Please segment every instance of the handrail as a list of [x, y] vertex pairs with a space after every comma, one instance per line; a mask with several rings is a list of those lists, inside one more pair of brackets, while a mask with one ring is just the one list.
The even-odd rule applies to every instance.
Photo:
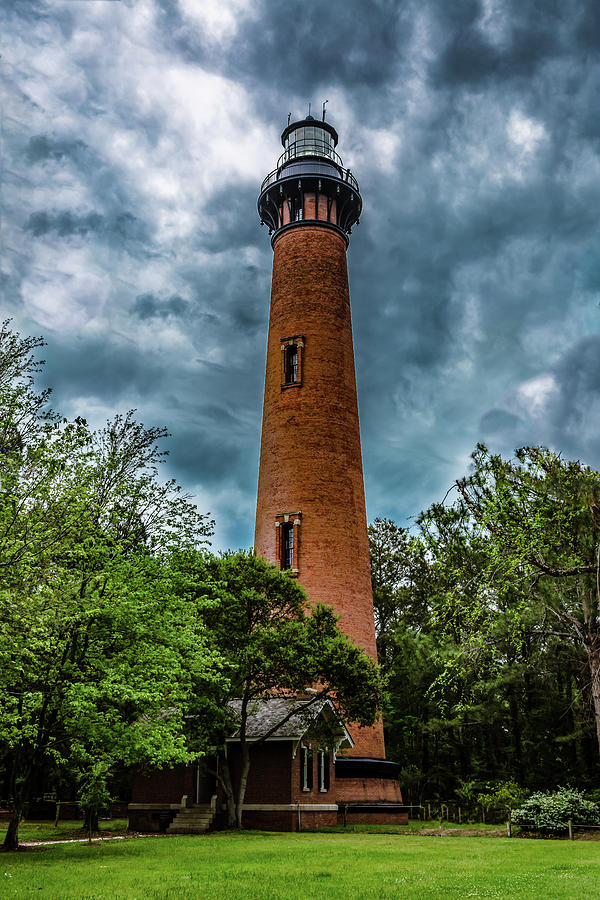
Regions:
[[309, 139], [294, 140], [284, 152], [278, 160], [277, 166], [280, 167], [285, 163], [295, 158], [309, 156], [321, 156], [331, 160], [337, 165], [343, 168], [343, 162], [341, 158], [328, 142], [315, 138]]
[[[359, 192], [359, 186], [357, 180], [351, 173], [349, 169], [345, 169], [340, 166], [338, 170], [341, 170], [339, 180], [350, 185], [355, 191]], [[271, 185], [275, 183], [279, 180], [280, 172], [280, 166], [267, 175], [263, 181], [261, 187], [261, 194]], [[308, 171], [306, 175], [310, 175]]]

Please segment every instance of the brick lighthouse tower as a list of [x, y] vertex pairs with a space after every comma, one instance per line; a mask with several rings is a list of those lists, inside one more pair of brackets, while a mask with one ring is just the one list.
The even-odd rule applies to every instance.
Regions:
[[[372, 657], [376, 658], [375, 635], [346, 253], [352, 226], [358, 223], [362, 205], [358, 184], [335, 150], [339, 135], [329, 123], [311, 117], [289, 124], [282, 133], [283, 152], [274, 171], [264, 179], [257, 205], [261, 222], [268, 226], [274, 253], [255, 535], [255, 552], [297, 576], [312, 602], [322, 602], [333, 607], [345, 632]], [[354, 742], [350, 760], [338, 760], [336, 782], [354, 794], [357, 778], [370, 787], [363, 799], [399, 802], [396, 764], [386, 762], [382, 726], [380, 721], [370, 729], [349, 728]]]

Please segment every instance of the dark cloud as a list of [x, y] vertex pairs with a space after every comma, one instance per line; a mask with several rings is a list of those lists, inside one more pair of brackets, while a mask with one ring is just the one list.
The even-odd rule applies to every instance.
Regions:
[[334, 0], [328, 3], [270, 0], [215, 7], [149, 1], [144, 28], [135, 27], [131, 4], [103, 4], [92, 20], [83, 4], [10, 3], [7, 48], [27, 47], [14, 65], [19, 77], [6, 135], [5, 196], [10, 239], [2, 265], [8, 311], [18, 310], [23, 330], [48, 332], [46, 380], [55, 387], [56, 408], [95, 416], [137, 405], [141, 419], [167, 425], [172, 433], [169, 471], [195, 490], [217, 518], [221, 544], [247, 545], [251, 542], [272, 257], [268, 236], [257, 222], [256, 198], [261, 178], [274, 167], [288, 110], [300, 116], [309, 100], [318, 116], [322, 99], [329, 98], [328, 117], [340, 132], [339, 150], [360, 180], [365, 212], [350, 241], [349, 261], [368, 511], [403, 521], [441, 496], [466, 467], [475, 442], [482, 437], [504, 453], [523, 443], [544, 443], [600, 468], [600, 306], [600, 256], [597, 245], [599, 119], [597, 105], [600, 22], [596, 3], [523, 0], [379, 0]]
[[279, 90], [284, 89], [297, 96], [323, 85], [365, 88], [383, 86], [393, 78], [412, 32], [411, 3], [400, 4], [395, 0], [371, 0], [367, 3], [332, 0], [326, 4], [292, 0], [282, 3], [277, 0], [258, 0], [248, 6], [245, 17], [243, 9], [235, 10], [241, 26], [236, 36], [225, 45], [221, 41], [214, 47], [204, 33], [185, 17], [178, 4], [170, 1], [161, 5], [161, 26], [166, 42], [185, 59], [245, 80], [251, 79]]
[[46, 134], [34, 135], [28, 140], [25, 152], [25, 158], [31, 165], [48, 160], [61, 160], [66, 157], [81, 160], [88, 151], [87, 145], [82, 140], [62, 140], [53, 138]]
[[178, 318], [182, 318], [188, 311], [189, 305], [183, 298], [178, 295], [174, 295], [164, 300], [159, 299], [150, 293], [137, 296], [132, 309], [132, 314], [136, 316], [142, 320], [146, 320], [159, 317], [165, 319], [171, 316]]

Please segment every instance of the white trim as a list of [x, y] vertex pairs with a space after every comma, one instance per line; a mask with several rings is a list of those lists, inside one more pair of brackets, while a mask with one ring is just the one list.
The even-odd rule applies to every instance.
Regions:
[[164, 803], [159, 802], [155, 803], [129, 803], [127, 808], [130, 810], [179, 810], [186, 807], [180, 803]]
[[297, 811], [298, 809], [302, 812], [333, 812], [338, 810], [338, 804], [328, 804], [295, 803], [291, 804], [243, 804], [243, 811]]

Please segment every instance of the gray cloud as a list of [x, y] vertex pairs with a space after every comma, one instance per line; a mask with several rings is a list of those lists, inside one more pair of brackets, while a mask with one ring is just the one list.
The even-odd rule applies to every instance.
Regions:
[[48, 335], [46, 382], [55, 386], [55, 407], [100, 423], [111, 411], [136, 406], [143, 421], [167, 425], [172, 435], [168, 468], [216, 517], [220, 545], [251, 544], [271, 268], [269, 237], [256, 221], [256, 195], [262, 178], [275, 164], [288, 111], [302, 116], [310, 99], [318, 115], [321, 99], [329, 99], [328, 116], [341, 133], [339, 151], [360, 180], [365, 211], [350, 243], [349, 260], [368, 511], [403, 521], [446, 493], [479, 438], [508, 453], [522, 443], [544, 443], [599, 468], [600, 255], [597, 245], [599, 119], [597, 109], [600, 24], [595, 3], [519, 0], [302, 2], [207, 0], [201, 4], [150, 1], [96, 5], [93, 19], [86, 4], [19, 3], [7, 5], [7, 61], [14, 78], [6, 115], [4, 190], [7, 240], [1, 263], [4, 305], [24, 331]]
[[177, 318], [181, 318], [185, 316], [187, 312], [189, 304], [178, 295], [174, 295], [164, 300], [159, 299], [150, 293], [137, 296], [132, 309], [132, 313], [143, 320], [159, 317], [164, 319], [170, 316]]

